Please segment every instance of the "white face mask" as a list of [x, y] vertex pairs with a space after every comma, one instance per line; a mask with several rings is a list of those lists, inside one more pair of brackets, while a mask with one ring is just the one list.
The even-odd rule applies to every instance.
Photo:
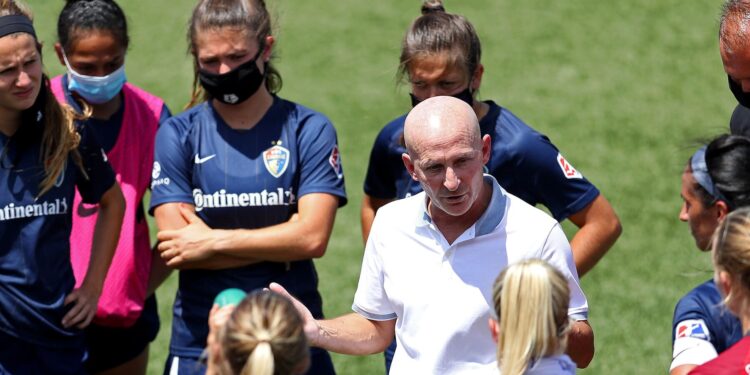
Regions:
[[63, 56], [68, 72], [68, 90], [78, 93], [83, 99], [92, 104], [99, 104], [106, 103], [117, 95], [121, 90], [126, 81], [125, 70], [125, 64], [110, 74], [105, 76], [88, 76], [80, 74], [74, 71], [70, 65], [64, 52]]

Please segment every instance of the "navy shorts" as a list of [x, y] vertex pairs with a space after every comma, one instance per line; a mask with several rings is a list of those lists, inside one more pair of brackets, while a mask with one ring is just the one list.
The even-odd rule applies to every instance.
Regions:
[[[177, 357], [171, 354], [167, 358], [164, 371], [164, 375], [204, 375], [206, 371], [206, 366], [199, 358], [183, 357]], [[336, 375], [332, 361], [328, 352], [319, 348], [311, 348], [311, 366], [305, 375]]]
[[83, 364], [86, 358], [86, 351], [84, 347], [60, 348], [46, 347], [24, 341], [0, 331], [0, 375], [13, 374], [37, 374], [70, 375], [86, 374]]
[[140, 316], [133, 326], [125, 328], [109, 327], [93, 324], [85, 329], [86, 344], [88, 351], [88, 358], [85, 364], [86, 370], [91, 373], [96, 373], [119, 366], [137, 357], [156, 337], [160, 326], [155, 295], [153, 295], [145, 301], [143, 310]]

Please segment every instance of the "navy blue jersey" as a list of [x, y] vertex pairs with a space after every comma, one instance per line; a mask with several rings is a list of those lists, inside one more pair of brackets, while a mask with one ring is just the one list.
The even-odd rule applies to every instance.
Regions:
[[[487, 172], [495, 177], [503, 188], [532, 205], [541, 204], [549, 209], [553, 217], [559, 221], [564, 219], [586, 207], [599, 195], [599, 191], [564, 159], [558, 150], [547, 137], [534, 130], [508, 110], [499, 106], [491, 101], [487, 101], [490, 111], [479, 121], [482, 135], [490, 134], [492, 142], [491, 157], [486, 166]], [[391, 199], [398, 199], [418, 193], [422, 190], [418, 182], [413, 180], [404, 167], [401, 155], [406, 152], [403, 142], [403, 134], [405, 114], [386, 125], [379, 134], [372, 149], [364, 187], [365, 193], [376, 198]]]
[[683, 337], [691, 337], [709, 341], [719, 354], [730, 347], [742, 338], [742, 330], [740, 321], [725, 308], [722, 303], [722, 298], [713, 280], [709, 280], [693, 289], [679, 300], [675, 308], [673, 320], [672, 340], [674, 345], [675, 339]]
[[[125, 103], [122, 101], [120, 108], [108, 119], [102, 119], [90, 118], [81, 122], [83, 125], [88, 126], [99, 144], [105, 152], [109, 152], [115, 145], [122, 125], [125, 108]], [[77, 112], [82, 113], [82, 108], [74, 98], [71, 92], [68, 88], [68, 75], [61, 76], [63, 93], [65, 93], [66, 103], [76, 110]], [[160, 126], [172, 115], [165, 103], [162, 109], [158, 125]]]
[[115, 182], [113, 171], [107, 163], [103, 151], [84, 128], [79, 128], [81, 139], [79, 150], [88, 178], [86, 180], [70, 156], [63, 172], [50, 190], [38, 198], [39, 186], [44, 177], [44, 169], [40, 162], [40, 141], [38, 140], [22, 150], [16, 149], [15, 142], [0, 134], [0, 144], [8, 148], [0, 161], [0, 246], [0, 330], [22, 340], [45, 346], [66, 347], [82, 345], [80, 331], [76, 329], [64, 329], [60, 323], [69, 306], [63, 306], [64, 299], [73, 289], [75, 282], [70, 260], [69, 238], [72, 222], [72, 213], [75, 188], [79, 189], [83, 200], [88, 203], [96, 203]]
[[[168, 120], [157, 132], [155, 159], [152, 177], [152, 192], [151, 211], [160, 204], [178, 202], [193, 204], [197, 213], [210, 227], [228, 229], [243, 228], [248, 229], [261, 228], [285, 222], [296, 212], [299, 197], [312, 193], [327, 193], [338, 197], [340, 206], [347, 203], [335, 129], [326, 117], [307, 108], [274, 96], [274, 103], [258, 123], [250, 130], [236, 130], [228, 126], [210, 104], [206, 102]], [[219, 270], [185, 270], [180, 272], [179, 287], [174, 309], [171, 351], [174, 355], [197, 357], [206, 344], [208, 314], [215, 296], [228, 287], [239, 287], [248, 291], [267, 286], [272, 280], [281, 283], [306, 304], [316, 316], [322, 316], [322, 304], [317, 289], [317, 276], [311, 259], [288, 263], [265, 262], [243, 267]]]

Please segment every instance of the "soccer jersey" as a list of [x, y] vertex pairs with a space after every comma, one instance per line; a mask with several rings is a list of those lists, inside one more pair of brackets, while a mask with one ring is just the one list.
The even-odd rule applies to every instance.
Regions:
[[[297, 211], [298, 198], [311, 193], [327, 193], [338, 197], [340, 206], [346, 203], [343, 175], [335, 130], [326, 117], [305, 107], [274, 96], [273, 104], [260, 121], [250, 130], [238, 130], [230, 128], [209, 103], [205, 102], [169, 120], [157, 133], [155, 161], [153, 166], [151, 210], [163, 203], [182, 202], [194, 205], [196, 213], [212, 228], [233, 229], [238, 228], [255, 229], [285, 222]], [[243, 267], [218, 270], [184, 270], [180, 272], [179, 288], [175, 303], [171, 349], [172, 353], [179, 356], [197, 357], [206, 344], [208, 313], [215, 295], [228, 287], [238, 287], [248, 290], [265, 287], [272, 281], [280, 282], [312, 310], [316, 317], [322, 317], [322, 302], [317, 290], [317, 276], [311, 259], [287, 263], [264, 262]]]
[[63, 304], [65, 298], [72, 290], [75, 282], [70, 262], [69, 238], [71, 227], [74, 194], [77, 187], [86, 203], [96, 203], [114, 183], [114, 174], [104, 158], [104, 153], [84, 128], [78, 128], [82, 138], [78, 147], [88, 178], [84, 177], [70, 155], [61, 175], [50, 190], [38, 197], [40, 183], [44, 177], [44, 170], [40, 162], [40, 140], [35, 141], [20, 150], [15, 142], [0, 133], [0, 145], [4, 146], [0, 154], [0, 186], [4, 187], [0, 199], [0, 330], [25, 341], [44, 346], [69, 347], [82, 345], [79, 329], [64, 329], [60, 322], [70, 307]]
[[[722, 298], [713, 280], [709, 280], [695, 288], [679, 300], [675, 308], [673, 322], [672, 338], [673, 342], [673, 359], [672, 368], [686, 364], [702, 364], [724, 351], [742, 338], [742, 330], [740, 320], [726, 309], [722, 303]], [[710, 343], [710, 347], [704, 344]]]
[[[599, 195], [599, 191], [574, 168], [560, 153], [547, 137], [534, 130], [508, 110], [499, 106], [491, 101], [487, 101], [490, 111], [479, 121], [482, 135], [490, 134], [492, 142], [492, 149], [486, 172], [494, 176], [505, 190], [532, 205], [541, 204], [548, 208], [555, 219], [560, 221], [583, 209]], [[418, 182], [413, 180], [404, 167], [401, 155], [406, 152], [403, 142], [403, 134], [405, 114], [385, 126], [378, 135], [372, 149], [364, 187], [365, 193], [373, 197], [386, 199], [401, 198], [416, 194], [422, 190]]]
[[750, 337], [744, 337], [730, 348], [722, 353], [716, 358], [692, 370], [689, 374], [701, 375], [702, 374], [710, 375], [723, 374], [747, 374], [750, 367]]

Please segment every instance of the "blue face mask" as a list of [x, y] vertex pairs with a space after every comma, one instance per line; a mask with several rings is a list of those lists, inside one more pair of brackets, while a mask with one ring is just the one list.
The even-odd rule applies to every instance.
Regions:
[[124, 64], [119, 68], [107, 76], [90, 76], [82, 75], [74, 71], [68, 62], [67, 58], [63, 53], [63, 57], [68, 70], [68, 90], [75, 92], [88, 102], [92, 104], [100, 104], [108, 102], [116, 96], [121, 90], [126, 81], [125, 70]]

